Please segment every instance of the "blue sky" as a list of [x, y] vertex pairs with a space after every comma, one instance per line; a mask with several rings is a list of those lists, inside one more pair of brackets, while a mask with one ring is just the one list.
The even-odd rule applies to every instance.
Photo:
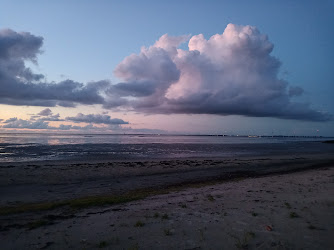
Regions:
[[[116, 67], [131, 53], [139, 54], [142, 46], [148, 47], [152, 45], [164, 34], [174, 36], [203, 34], [206, 39], [216, 34], [222, 34], [228, 23], [255, 26], [262, 34], [266, 34], [274, 47], [271, 55], [279, 59], [281, 63], [278, 76], [294, 86], [299, 86], [304, 89], [304, 95], [295, 98], [296, 102], [309, 102], [314, 109], [334, 114], [333, 87], [334, 74], [332, 68], [334, 56], [334, 33], [332, 29], [334, 5], [332, 1], [187, 1], [10, 1], [1, 1], [0, 16], [0, 29], [8, 28], [16, 32], [24, 31], [43, 38], [42, 54], [38, 56], [38, 65], [27, 64], [37, 73], [43, 74], [48, 82], [58, 82], [68, 79], [84, 83], [108, 79], [114, 84], [124, 80], [117, 78], [114, 72]], [[50, 107], [54, 114], [59, 112], [61, 116], [74, 116], [78, 113], [91, 114], [100, 114], [108, 112], [111, 117], [127, 120], [132, 128], [160, 129], [177, 132], [214, 133], [218, 132], [269, 134], [274, 132], [283, 134], [334, 135], [333, 121], [321, 122], [287, 119], [248, 117], [237, 115], [199, 115], [191, 114], [161, 115], [149, 114], [135, 110], [135, 112], [116, 109], [104, 109], [99, 106], [89, 107], [81, 105], [75, 108]], [[47, 107], [26, 107], [7, 105], [1, 105], [0, 119], [6, 120], [10, 118], [4, 110], [12, 109], [17, 118], [27, 119], [29, 113], [35, 113]], [[169, 124], [172, 115], [178, 125]], [[187, 50], [187, 42], [179, 47]]]

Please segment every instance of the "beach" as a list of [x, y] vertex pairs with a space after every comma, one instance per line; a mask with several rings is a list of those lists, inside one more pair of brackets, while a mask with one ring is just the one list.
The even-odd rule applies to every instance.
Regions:
[[78, 249], [145, 250], [184, 250], [285, 249], [334, 250], [334, 150], [333, 53], [333, 1], [237, 1], [52, 1], [17, 1], [3, 0], [0, 7], [0, 250], [55, 250]]
[[334, 157], [330, 154], [290, 154], [260, 157], [198, 158], [103, 161], [50, 161], [7, 163], [1, 163], [0, 173], [1, 207], [1, 229], [2, 249], [97, 249], [101, 248], [112, 249], [266, 249], [331, 249], [334, 244], [332, 236], [334, 231]]

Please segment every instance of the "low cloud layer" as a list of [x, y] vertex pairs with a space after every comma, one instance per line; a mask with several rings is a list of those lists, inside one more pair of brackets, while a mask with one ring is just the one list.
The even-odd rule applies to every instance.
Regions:
[[73, 117], [66, 117], [67, 122], [68, 121], [72, 121], [78, 123], [82, 122], [87, 123], [104, 124], [108, 125], [112, 125], [129, 124], [129, 122], [127, 122], [121, 119], [116, 118], [110, 119], [112, 118], [108, 115], [92, 114], [85, 115], [81, 113], [80, 113]]
[[[121, 125], [128, 124], [130, 123], [121, 119], [115, 118], [112, 119], [109, 115], [91, 114], [85, 115], [81, 113], [78, 114], [74, 117], [66, 117], [65, 119], [61, 119], [59, 114], [54, 115], [50, 108], [46, 108], [35, 115], [31, 115], [29, 119], [26, 120], [15, 117], [10, 118], [4, 121], [0, 120], [2, 124], [1, 128], [22, 129], [38, 129], [61, 130], [85, 130], [92, 129], [96, 130], [117, 129], [122, 129]], [[69, 124], [59, 124], [59, 126], [50, 126], [49, 123], [51, 121], [56, 121], [58, 122], [63, 121], [79, 123], [90, 123], [85, 126], [76, 126]], [[97, 127], [92, 124], [98, 124], [109, 125], [102, 127]]]
[[[147, 48], [143, 47], [139, 54], [133, 54], [127, 57], [115, 68], [114, 74], [122, 81], [113, 85], [107, 80], [98, 81], [85, 84], [71, 80], [67, 80], [57, 83], [47, 82], [42, 74], [37, 74], [25, 65], [26, 60], [37, 64], [37, 58], [40, 53], [43, 42], [43, 38], [24, 32], [19, 33], [9, 29], [0, 30], [0, 103], [14, 105], [26, 105], [50, 107], [55, 106], [73, 107], [77, 104], [101, 104], [105, 109], [119, 108], [152, 114], [201, 114], [236, 115], [317, 121], [325, 121], [333, 119], [331, 115], [316, 110], [308, 103], [299, 103], [295, 101], [295, 97], [302, 95], [304, 91], [301, 87], [293, 86], [278, 77], [281, 63], [278, 59], [271, 55], [274, 45], [269, 41], [267, 36], [260, 33], [256, 27], [229, 24], [222, 34], [217, 34], [207, 39], [202, 35], [172, 37], [164, 34], [154, 45]], [[114, 125], [127, 123], [118, 119], [112, 119], [102, 115], [79, 115], [75, 117], [66, 117], [72, 121]], [[34, 122], [57, 121], [60, 116], [50, 114], [45, 109]], [[188, 42], [188, 50], [179, 49], [180, 44]]]
[[9, 120], [5, 121], [5, 125], [1, 126], [0, 127], [2, 128], [19, 129], [40, 130], [88, 130], [92, 129], [97, 130], [101, 128], [95, 127], [91, 124], [90, 124], [86, 126], [77, 126], [60, 124], [58, 127], [49, 125], [49, 122], [41, 120], [42, 119], [35, 121], [30, 119], [30, 120], [19, 119], [15, 118], [10, 118]]

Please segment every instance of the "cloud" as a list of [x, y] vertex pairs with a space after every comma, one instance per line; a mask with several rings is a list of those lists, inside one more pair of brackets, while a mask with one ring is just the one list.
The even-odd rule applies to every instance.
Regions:
[[64, 119], [60, 119], [60, 117], [59, 113], [55, 115], [50, 115], [46, 117], [39, 118], [38, 120], [43, 121], [64, 121]]
[[18, 129], [22, 129], [41, 130], [39, 129], [48, 130], [87, 130], [92, 129], [97, 130], [102, 129], [91, 125], [83, 126], [77, 126], [60, 124], [59, 127], [57, 127], [49, 126], [49, 123], [41, 120], [35, 121], [19, 119], [15, 120], [17, 121], [13, 121], [2, 126], [0, 127], [5, 128]]
[[[309, 103], [297, 103], [290, 98], [303, 94], [304, 90], [300, 87], [290, 87], [288, 82], [278, 78], [281, 62], [271, 54], [274, 47], [266, 35], [261, 34], [257, 28], [252, 26], [241, 26], [229, 24], [222, 34], [217, 34], [207, 39], [201, 34], [190, 37], [171, 37], [165, 34], [152, 46], [148, 48], [143, 47], [138, 55], [133, 54], [125, 58], [116, 68], [114, 74], [123, 81], [110, 87], [107, 92], [111, 99], [117, 97], [120, 104], [122, 99], [126, 105], [136, 111], [147, 113], [157, 113], [170, 114], [174, 113], [195, 114], [238, 115], [260, 117], [273, 117], [285, 119], [320, 121], [326, 121], [332, 119], [331, 115], [313, 109]], [[189, 50], [184, 50], [179, 48], [180, 43], [184, 42], [188, 39]]]
[[59, 126], [59, 130], [68, 130], [72, 129], [73, 126], [72, 125], [68, 125], [60, 124]]
[[14, 118], [10, 118], [4, 121], [4, 123], [10, 123], [14, 122], [18, 120], [17, 117], [12, 117]]
[[102, 92], [109, 87], [110, 82], [106, 80], [89, 83], [85, 84], [71, 80], [65, 80], [58, 83], [51, 82], [47, 82], [42, 74], [36, 74], [29, 68], [25, 65], [25, 61], [30, 61], [36, 64], [38, 55], [42, 53], [41, 49], [43, 42], [43, 38], [27, 32], [18, 32], [8, 29], [0, 30], [0, 103], [4, 104], [17, 105], [44, 106], [52, 107], [57, 105], [67, 107], [73, 107], [78, 103], [90, 105], [91, 104], [104, 104], [104, 98]]
[[[136, 129], [129, 127], [122, 127], [121, 125], [129, 123], [117, 118], [112, 119], [107, 115], [84, 115], [79, 113], [76, 117], [69, 117], [65, 119], [69, 121], [90, 123], [85, 126], [80, 126], [69, 124], [61, 124], [57, 127], [49, 125], [50, 117], [53, 117], [51, 109], [50, 111], [43, 110], [39, 113], [50, 115], [43, 117], [36, 120], [34, 114], [29, 120], [19, 119], [15, 117], [6, 120], [2, 122], [5, 125], [0, 126], [0, 128], [11, 129], [21, 129], [38, 130], [61, 131], [86, 131], [103, 133], [103, 132], [123, 134], [123, 133], [134, 134], [165, 134], [169, 132], [167, 131], [158, 129], [154, 129], [140, 128]], [[92, 123], [109, 125], [108, 126], [98, 127], [93, 125]], [[64, 121], [62, 118], [56, 121]], [[55, 115], [55, 116], [59, 117], [59, 114]]]
[[39, 116], [48, 116], [52, 114], [52, 113], [51, 109], [47, 108], [43, 110], [38, 113]]
[[5, 121], [6, 124], [1, 127], [4, 128], [17, 128], [24, 129], [22, 128], [33, 129], [49, 129], [52, 127], [49, 127], [48, 123], [43, 121], [32, 121], [20, 119], [15, 118], [11, 118]]
[[19, 119], [15, 117], [9, 119], [2, 123], [5, 123], [5, 125], [0, 126], [1, 128], [20, 129], [41, 130], [39, 129], [46, 130], [100, 130], [105, 128], [102, 128], [96, 127], [90, 124], [86, 126], [77, 126], [60, 124], [58, 127], [50, 126], [48, 121], [42, 120], [45, 118], [36, 120], [36, 121], [31, 119], [29, 120]]
[[[114, 85], [109, 89], [108, 94], [113, 93], [112, 97], [117, 96], [122, 96], [142, 97], [141, 100], [142, 105], [157, 106], [160, 104], [160, 97], [164, 95], [171, 84], [177, 82], [180, 76], [180, 71], [172, 59], [171, 55], [176, 53], [176, 47], [172, 45], [178, 45], [176, 41], [182, 42], [184, 39], [167, 39], [165, 35], [162, 42], [157, 41], [157, 44], [163, 44], [164, 48], [153, 46], [149, 48], [143, 47], [139, 55], [133, 54], [127, 57], [115, 68], [114, 73], [116, 76], [124, 80], [124, 82]], [[168, 41], [172, 41], [171, 45], [167, 44]]]
[[[54, 115], [51, 109], [47, 108], [42, 110], [36, 115], [31, 115], [30, 119], [25, 120], [14, 117], [8, 119], [2, 122], [4, 125], [0, 126], [1, 128], [22, 129], [32, 129], [65, 130], [94, 130], [99, 131], [118, 130], [122, 129], [121, 125], [128, 124], [130, 123], [121, 119], [115, 118], [111, 119], [110, 115], [102, 114], [104, 115], [97, 114], [93, 114], [85, 115], [81, 113], [74, 117], [66, 117], [66, 119], [61, 119], [59, 114]], [[61, 124], [57, 127], [48, 125], [50, 121], [66, 121], [64, 120], [78, 123], [80, 122], [91, 123], [85, 126], [76, 126], [69, 124]], [[98, 124], [104, 124], [109, 126], [97, 127], [91, 124], [93, 123]]]
[[36, 115], [32, 115], [30, 118], [30, 120], [35, 121], [37, 118], [37, 121], [65, 121], [62, 119], [60, 119], [60, 114], [53, 115], [53, 112], [48, 108], [45, 109], [41, 111]]
[[115, 85], [113, 85], [111, 89], [108, 90], [110, 91], [114, 91], [120, 95], [121, 96], [130, 96], [137, 97], [148, 96], [152, 95], [155, 91], [155, 86], [152, 82], [148, 82], [140, 81], [142, 82], [134, 81], [136, 82], [131, 82], [119, 83]]
[[101, 124], [114, 125], [129, 124], [129, 122], [127, 122], [121, 119], [116, 118], [110, 119], [112, 118], [108, 115], [92, 114], [85, 115], [81, 113], [80, 113], [73, 117], [66, 117], [66, 120], [71, 121], [78, 123], [80, 122], [91, 123]]
[[[3, 128], [11, 128], [30, 129], [57, 129], [54, 127], [50, 127], [48, 121], [53, 120], [55, 120], [50, 109], [50, 112], [43, 110], [42, 113], [50, 113], [49, 117], [44, 117], [36, 120], [35, 117], [37, 116], [31, 116], [30, 120], [19, 119], [15, 117], [8, 119], [3, 122], [6, 125], [0, 126]], [[56, 121], [60, 120], [59, 118], [59, 114], [58, 113], [55, 117], [59, 119]]]
[[56, 129], [61, 130], [101, 130], [101, 128], [96, 127], [90, 124], [85, 126], [78, 126], [68, 125], [60, 124], [58, 128]]
[[35, 36], [27, 32], [18, 33], [9, 29], [2, 29], [0, 32], [0, 58], [8, 60], [17, 59], [21, 60], [22, 59], [29, 59], [35, 62], [36, 60], [36, 55], [41, 52], [40, 48], [43, 42], [43, 38]]
[[[0, 30], [0, 104], [53, 107], [54, 106], [74, 107], [78, 104], [90, 105], [95, 104], [101, 104], [105, 109], [121, 108], [138, 112], [153, 114], [199, 114], [236, 115], [317, 121], [326, 121], [332, 119], [332, 115], [315, 110], [309, 103], [297, 103], [294, 98], [303, 94], [304, 90], [297, 86], [292, 86], [286, 81], [278, 78], [281, 62], [271, 54], [274, 47], [266, 35], [260, 33], [256, 27], [228, 24], [223, 33], [214, 35], [208, 39], [201, 35], [172, 37], [166, 34], [161, 37], [150, 47], [143, 47], [139, 53], [130, 55], [117, 65], [113, 73], [122, 81], [116, 84], [112, 84], [107, 80], [91, 82], [85, 84], [68, 79], [57, 83], [46, 81], [44, 75], [35, 73], [24, 63], [28, 61], [37, 64], [37, 57], [42, 52], [43, 38], [27, 32], [18, 32], [8, 29]], [[106, 124], [111, 125], [128, 123], [120, 119], [113, 119], [100, 115], [84, 115], [69, 118], [73, 121]], [[46, 108], [33, 122], [59, 121], [59, 116], [50, 114]], [[188, 41], [188, 49], [179, 49], [180, 45]]]

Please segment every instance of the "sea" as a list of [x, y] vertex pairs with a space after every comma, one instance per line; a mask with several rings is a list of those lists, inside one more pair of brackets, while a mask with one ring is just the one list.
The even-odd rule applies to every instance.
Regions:
[[334, 149], [333, 144], [327, 144], [322, 142], [333, 138], [315, 137], [259, 136], [194, 135], [158, 135], [136, 134], [63, 134], [29, 133], [0, 133], [0, 162], [21, 162], [53, 160], [94, 161], [131, 160], [184, 158], [218, 158], [248, 156], [259, 156], [272, 155], [326, 153], [334, 153]]

